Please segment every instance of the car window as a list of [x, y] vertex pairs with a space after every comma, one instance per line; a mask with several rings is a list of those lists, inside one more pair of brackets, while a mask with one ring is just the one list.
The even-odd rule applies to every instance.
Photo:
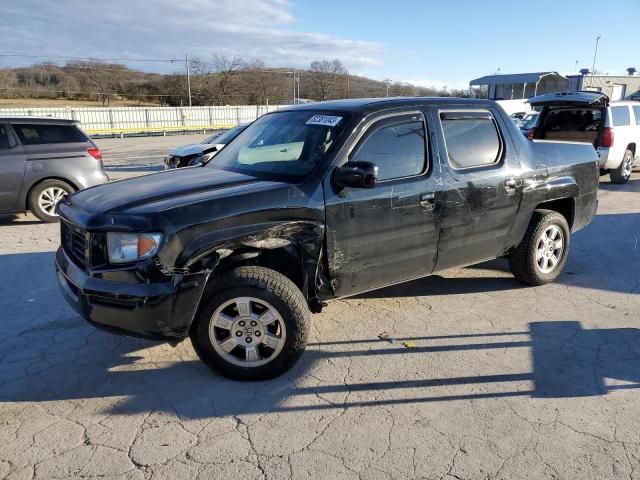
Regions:
[[425, 145], [425, 129], [423, 121], [415, 121], [415, 115], [404, 120], [393, 120], [397, 123], [388, 124], [389, 120], [384, 120], [371, 127], [371, 133], [363, 141], [354, 154], [350, 157], [350, 161], [364, 161], [371, 162], [378, 166], [378, 181], [411, 176], [421, 174], [425, 169], [426, 150]]
[[267, 175], [285, 180], [289, 177], [299, 177], [309, 173], [320, 164], [336, 143], [338, 137], [349, 120], [349, 114], [345, 112], [317, 112], [305, 110], [301, 111], [283, 111], [264, 115], [250, 125], [208, 163], [207, 167], [224, 169], [257, 176]]
[[639, 125], [640, 125], [640, 106], [633, 106], [634, 113], [635, 117], [636, 124]]
[[615, 128], [615, 126], [626, 126], [630, 125], [630, 112], [628, 106], [615, 106], [611, 107], [612, 119], [612, 124]]
[[0, 123], [0, 150], [6, 150], [11, 149], [13, 145], [11, 143], [9, 133], [6, 125], [1, 125]]
[[18, 124], [14, 124], [13, 126], [20, 140], [23, 145], [52, 144], [61, 143], [86, 142], [89, 140], [73, 125], [56, 125]]
[[502, 148], [502, 144], [495, 121], [490, 112], [481, 112], [444, 112], [440, 114], [449, 162], [455, 168], [459, 169], [485, 166], [497, 163], [500, 159]]
[[248, 126], [244, 125], [239, 125], [241, 126], [234, 127], [221, 133], [215, 134], [201, 142], [203, 144], [223, 144], [225, 145], [231, 141], [241, 133]]

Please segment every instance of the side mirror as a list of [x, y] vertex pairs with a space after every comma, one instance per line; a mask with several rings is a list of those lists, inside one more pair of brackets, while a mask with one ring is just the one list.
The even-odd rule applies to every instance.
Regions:
[[342, 187], [365, 188], [372, 188], [377, 184], [378, 168], [374, 163], [363, 161], [352, 161], [344, 164], [336, 169], [335, 176], [336, 183]]

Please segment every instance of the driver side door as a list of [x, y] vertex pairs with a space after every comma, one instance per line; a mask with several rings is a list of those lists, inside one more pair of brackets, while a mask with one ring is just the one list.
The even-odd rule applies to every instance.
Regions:
[[428, 275], [434, 268], [437, 250], [439, 212], [437, 206], [440, 188], [430, 162], [429, 131], [425, 117], [421, 111], [400, 111], [376, 115], [364, 121], [365, 125], [351, 142], [352, 148], [338, 160], [338, 166], [350, 161], [363, 161], [375, 163], [379, 170], [377, 184], [372, 188], [338, 188], [328, 174], [325, 180], [326, 221], [327, 225], [326, 239], [329, 275], [334, 293], [339, 298]]

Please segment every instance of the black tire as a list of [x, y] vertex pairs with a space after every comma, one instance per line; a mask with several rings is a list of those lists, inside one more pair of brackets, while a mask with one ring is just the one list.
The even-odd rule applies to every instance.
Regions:
[[[307, 341], [309, 325], [309, 311], [306, 300], [296, 285], [285, 276], [271, 269], [253, 266], [242, 266], [226, 272], [213, 279], [207, 290], [190, 331], [190, 336], [194, 349], [202, 361], [215, 371], [228, 378], [247, 380], [263, 380], [280, 376], [291, 368], [304, 352]], [[232, 363], [226, 359], [216, 350], [210, 337], [210, 324], [217, 310], [235, 299], [251, 297], [272, 306], [284, 324], [284, 344], [279, 352], [273, 351], [273, 358], [263, 365], [255, 366], [243, 366]], [[245, 344], [233, 348], [232, 355], [244, 351]], [[230, 328], [228, 336], [218, 341], [218, 345], [233, 336], [234, 329]], [[256, 343], [255, 347], [260, 346], [257, 334], [253, 332]], [[239, 312], [233, 324], [237, 325], [241, 318]], [[258, 302], [252, 302], [252, 309], [262, 305]], [[216, 339], [219, 331], [216, 327], [213, 334]], [[252, 335], [245, 333], [244, 341]], [[240, 354], [239, 362], [243, 362]]]
[[[509, 256], [509, 262], [511, 270], [517, 280], [529, 285], [536, 286], [547, 284], [553, 282], [561, 272], [566, 262], [570, 245], [570, 231], [567, 221], [564, 216], [557, 212], [549, 210], [535, 210], [525, 235], [520, 244]], [[537, 252], [542, 240], [543, 234], [547, 232], [552, 226], [556, 226], [562, 234], [563, 245], [562, 251], [558, 253], [559, 259], [550, 271], [545, 272], [539, 264], [537, 257]], [[557, 256], [555, 250], [550, 254]], [[554, 248], [550, 244], [549, 249]]]
[[46, 194], [46, 192], [63, 190], [66, 195], [73, 193], [76, 190], [70, 185], [63, 181], [55, 179], [49, 179], [41, 182], [33, 187], [29, 193], [28, 202], [29, 209], [36, 217], [45, 222], [54, 223], [59, 221], [59, 217], [51, 210], [48, 211], [44, 209], [40, 203], [41, 196]]
[[634, 155], [631, 150], [627, 149], [625, 152], [623, 159], [620, 165], [615, 169], [610, 170], [610, 178], [612, 183], [617, 184], [626, 184], [630, 178], [633, 165]]

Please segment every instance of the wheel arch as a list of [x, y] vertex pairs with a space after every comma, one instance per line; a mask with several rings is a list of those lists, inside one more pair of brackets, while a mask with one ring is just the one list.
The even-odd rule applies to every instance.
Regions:
[[539, 203], [535, 208], [535, 210], [551, 210], [560, 213], [566, 220], [570, 229], [572, 229], [575, 221], [576, 205], [575, 198], [571, 197], [565, 197]]
[[314, 302], [317, 296], [316, 281], [320, 269], [325, 226], [320, 222], [306, 221], [293, 221], [268, 226], [248, 232], [241, 228], [222, 232], [218, 231], [204, 234], [188, 243], [175, 264], [180, 268], [196, 269], [211, 266], [213, 271], [209, 281], [224, 271], [240, 266], [251, 265], [260, 266], [271, 269], [286, 276], [298, 287], [309, 302]]

